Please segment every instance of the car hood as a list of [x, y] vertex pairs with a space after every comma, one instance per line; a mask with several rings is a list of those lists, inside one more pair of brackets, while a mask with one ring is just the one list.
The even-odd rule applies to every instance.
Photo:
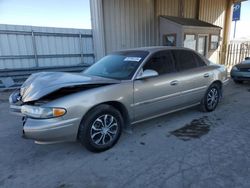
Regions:
[[237, 68], [250, 68], [250, 60], [246, 60], [241, 63], [236, 65]]
[[63, 88], [85, 85], [91, 85], [98, 84], [103, 85], [119, 83], [121, 82], [118, 80], [109, 79], [100, 77], [90, 76], [85, 75], [80, 73], [74, 73], [76, 74], [71, 73], [55, 72], [42, 72], [40, 73], [36, 73], [31, 75], [23, 84], [20, 89], [20, 93], [22, 101], [25, 102], [34, 101], [39, 99], [53, 92]]

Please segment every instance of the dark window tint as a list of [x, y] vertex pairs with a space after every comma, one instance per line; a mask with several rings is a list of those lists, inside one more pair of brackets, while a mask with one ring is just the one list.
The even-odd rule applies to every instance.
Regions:
[[199, 67], [206, 66], [206, 64], [203, 59], [196, 54], [193, 54], [195, 59], [198, 66]]
[[175, 67], [172, 55], [170, 51], [162, 51], [153, 55], [151, 59], [144, 65], [143, 70], [149, 69], [154, 70], [160, 75], [164, 74], [169, 73], [175, 72]]
[[181, 71], [190, 69], [195, 68], [197, 67], [196, 60], [195, 61], [194, 56], [192, 52], [191, 51], [183, 50], [173, 50], [173, 55], [177, 65], [178, 70]]

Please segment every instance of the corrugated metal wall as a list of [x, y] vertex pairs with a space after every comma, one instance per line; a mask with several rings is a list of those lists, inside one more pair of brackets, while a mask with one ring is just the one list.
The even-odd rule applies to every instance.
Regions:
[[93, 35], [94, 49], [95, 53], [95, 57], [97, 60], [104, 56], [105, 54], [105, 46], [104, 27], [103, 8], [103, 1], [101, 0], [90, 0], [91, 18], [92, 27]]
[[196, 18], [197, 13], [198, 9], [197, 11], [197, 5], [198, 1], [197, 3], [198, 0], [185, 0], [183, 1], [184, 5], [184, 9], [183, 7], [184, 11], [184, 17], [187, 18]]
[[179, 0], [156, 0], [156, 14], [157, 16], [161, 15], [174, 16], [178, 16], [179, 14]]
[[[200, 7], [199, 18], [200, 20], [208, 22], [221, 27], [223, 28], [224, 27], [225, 19], [225, 15], [227, 3], [227, 0], [200, 0]], [[221, 33], [222, 35], [223, 33], [223, 29]]]
[[[228, 0], [200, 0], [200, 4], [199, 19], [213, 24], [222, 27], [221, 34], [222, 39], [224, 36], [223, 37], [225, 23], [225, 19], [227, 3]], [[219, 51], [220, 53], [221, 46], [219, 46], [219, 47], [216, 51], [210, 52], [208, 54], [211, 61], [216, 62], [220, 62], [220, 56]]]
[[120, 49], [124, 49], [132, 47], [147, 46], [154, 45], [154, 39], [155, 34], [154, 27], [154, 2], [151, 0], [109, 0], [107, 1], [103, 1], [104, 15], [104, 28], [106, 44], [106, 54], [114, 50]]
[[0, 25], [0, 69], [24, 69], [36, 67], [44, 67], [67, 66], [72, 66], [82, 64], [92, 64], [94, 61], [94, 57], [92, 35], [92, 30], [72, 29], [57, 28], [39, 27], [24, 26], [8, 25]]
[[[105, 53], [121, 49], [145, 46], [159, 45], [159, 15], [178, 16], [183, 16], [187, 18], [195, 18], [199, 17], [199, 19], [219, 26], [224, 28], [226, 7], [228, 0], [93, 0], [92, 7], [93, 15], [98, 15], [94, 12], [101, 11], [103, 15], [103, 23], [96, 21], [101, 19], [99, 18], [91, 17], [94, 19], [93, 28], [95, 28], [103, 24], [104, 31], [102, 33], [99, 27], [99, 35], [102, 36], [103, 40], [98, 41], [94, 44], [97, 46], [101, 46], [103, 41]], [[217, 58], [217, 52], [211, 52], [208, 56], [213, 56]], [[221, 32], [221, 37], [223, 34], [223, 29]], [[98, 10], [94, 8], [98, 6]]]
[[118, 49], [124, 49], [133, 47], [150, 46], [158, 44], [158, 21], [156, 16], [165, 15], [178, 16], [179, 8], [179, 0], [172, 0], [114, 0], [102, 0], [103, 6], [104, 21], [105, 45], [106, 53], [108, 53]]

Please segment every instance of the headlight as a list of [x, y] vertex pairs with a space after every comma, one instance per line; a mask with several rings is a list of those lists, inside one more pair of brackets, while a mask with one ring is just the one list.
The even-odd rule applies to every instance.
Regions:
[[21, 108], [21, 110], [22, 114], [26, 115], [30, 117], [37, 118], [45, 119], [46, 118], [51, 118], [58, 117], [62, 116], [66, 114], [66, 110], [62, 108], [52, 108], [46, 107], [48, 108], [34, 106], [24, 105]]
[[239, 71], [239, 69], [235, 66], [231, 69], [234, 71]]

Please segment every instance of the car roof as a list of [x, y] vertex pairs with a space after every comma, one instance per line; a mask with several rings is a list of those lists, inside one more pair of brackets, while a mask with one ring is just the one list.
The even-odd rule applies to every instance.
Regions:
[[161, 46], [150, 46], [148, 47], [143, 47], [135, 48], [120, 50], [118, 52], [134, 51], [146, 51], [150, 53], [154, 53], [162, 50], [174, 50], [179, 49], [183, 50], [194, 51], [188, 48], [180, 47]]

